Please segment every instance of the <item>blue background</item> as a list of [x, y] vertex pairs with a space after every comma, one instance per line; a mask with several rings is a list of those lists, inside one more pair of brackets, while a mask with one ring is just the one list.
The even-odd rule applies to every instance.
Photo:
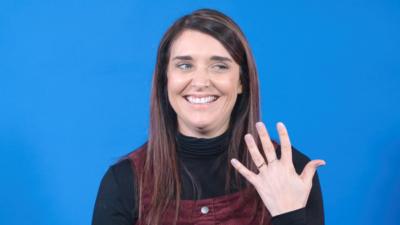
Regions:
[[215, 8], [229, 15], [242, 27], [253, 49], [260, 75], [263, 120], [276, 139], [275, 123], [282, 120], [287, 126], [294, 146], [313, 158], [324, 158], [328, 164], [319, 170], [323, 191], [327, 224], [395, 224], [399, 222], [400, 181], [398, 165], [400, 145], [400, 90], [400, 2], [387, 0], [355, 1], [344, 0], [326, 1], [171, 1], [155, 2], [87, 0], [41, 1], [24, 0], [4, 1], [0, 3], [0, 180], [0, 224], [35, 224], [52, 225], [89, 224], [99, 183], [107, 168], [122, 155], [134, 149], [146, 140], [149, 120], [149, 94], [157, 47], [162, 35], [172, 22], [184, 14], [203, 7]]

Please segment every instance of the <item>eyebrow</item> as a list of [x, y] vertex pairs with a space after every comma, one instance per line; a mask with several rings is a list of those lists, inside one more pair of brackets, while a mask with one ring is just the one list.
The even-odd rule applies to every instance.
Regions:
[[[211, 61], [223, 61], [221, 62], [227, 61], [232, 62], [232, 60], [231, 59], [227, 57], [219, 56], [218, 56], [215, 55], [210, 58]], [[193, 58], [192, 57], [188, 55], [183, 55], [185, 56], [176, 56], [171, 60], [193, 60]]]
[[211, 59], [213, 61], [223, 61], [221, 62], [227, 61], [232, 62], [232, 60], [231, 59], [227, 57], [217, 56], [212, 56]]

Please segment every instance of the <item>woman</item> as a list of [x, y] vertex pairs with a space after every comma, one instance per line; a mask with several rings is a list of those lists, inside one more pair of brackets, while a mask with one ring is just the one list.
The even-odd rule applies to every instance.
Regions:
[[230, 18], [215, 10], [202, 9], [178, 19], [168, 30], [162, 39], [158, 50], [157, 61], [153, 80], [149, 137], [148, 142], [122, 159], [108, 170], [101, 183], [95, 206], [92, 225], [110, 224], [220, 224], [230, 225], [253, 224], [300, 224], [315, 225], [324, 224], [323, 206], [318, 176], [314, 174], [317, 167], [325, 163], [321, 160], [310, 160], [296, 149], [292, 148], [285, 126], [281, 123], [277, 124], [280, 142], [271, 141], [265, 125], [260, 121], [258, 79], [255, 63], [249, 46], [241, 30]]

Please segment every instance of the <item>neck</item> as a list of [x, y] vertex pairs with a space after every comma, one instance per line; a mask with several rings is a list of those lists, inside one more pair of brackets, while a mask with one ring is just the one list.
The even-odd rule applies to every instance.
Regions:
[[176, 138], [178, 146], [178, 154], [185, 157], [198, 157], [202, 158], [207, 157], [214, 157], [227, 151], [228, 146], [229, 142], [229, 132], [227, 131], [216, 137], [208, 138], [202, 138], [184, 135], [185, 134], [179, 133], [177, 134]]

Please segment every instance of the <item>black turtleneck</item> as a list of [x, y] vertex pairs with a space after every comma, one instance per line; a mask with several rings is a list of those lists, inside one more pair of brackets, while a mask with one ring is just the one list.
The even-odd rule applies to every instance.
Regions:
[[[182, 184], [182, 199], [191, 200], [217, 197], [225, 194], [226, 173], [228, 164], [227, 146], [229, 141], [229, 135], [227, 132], [217, 137], [211, 138], [198, 138], [186, 136], [182, 134], [178, 134], [176, 138], [178, 147], [177, 149], [177, 153], [180, 165]], [[238, 190], [230, 190], [233, 192]]]
[[[181, 197], [185, 200], [192, 200], [216, 197], [225, 194], [226, 173], [229, 160], [227, 154], [227, 149], [229, 138], [229, 132], [213, 138], [198, 138], [186, 136], [180, 133], [176, 135], [177, 149], [177, 154], [179, 161], [179, 165], [182, 182], [182, 190]], [[102, 180], [97, 196], [92, 221], [92, 225], [107, 225], [112, 224], [131, 225], [136, 223], [138, 213], [137, 208], [137, 199], [134, 198], [135, 188], [134, 183], [135, 175], [128, 159], [123, 159], [110, 167], [107, 171]], [[320, 225], [324, 224], [324, 216], [321, 191], [317, 173], [313, 181], [313, 185], [306, 208], [300, 209], [273, 217], [271, 221], [273, 225]], [[306, 156], [299, 152], [297, 149], [293, 148], [293, 162], [297, 172], [300, 173], [309, 160]], [[238, 191], [234, 184], [229, 191], [233, 192]], [[280, 149], [277, 149], [279, 155]]]

